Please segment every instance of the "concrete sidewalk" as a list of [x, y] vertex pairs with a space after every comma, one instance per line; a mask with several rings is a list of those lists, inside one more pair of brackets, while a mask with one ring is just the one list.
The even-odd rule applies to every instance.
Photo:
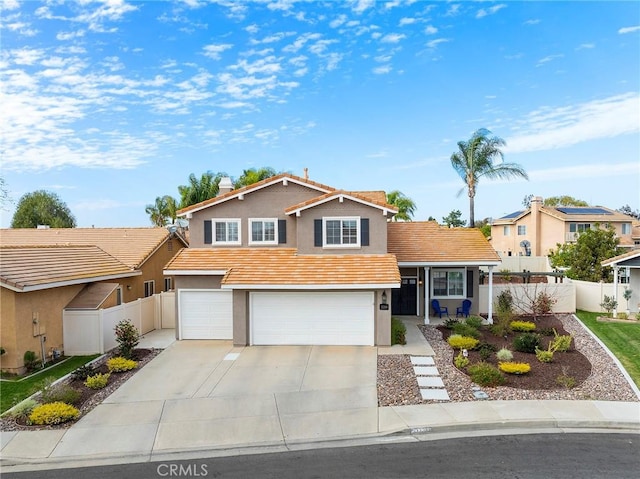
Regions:
[[[572, 401], [483, 401], [384, 407], [377, 407], [376, 356], [394, 348], [297, 346], [236, 348], [228, 341], [190, 341], [174, 343], [93, 410], [68, 429], [34, 431], [2, 432], [0, 462], [3, 472], [143, 461], [239, 454], [243, 452], [276, 451], [316, 447], [322, 444], [336, 445], [345, 441], [398, 441], [441, 434], [479, 434], [483, 431], [532, 431], [601, 429], [640, 432], [640, 402]], [[408, 324], [409, 345], [392, 354], [432, 355], [424, 336], [409, 331], [414, 325]], [[145, 341], [162, 341], [159, 337], [150, 335]], [[163, 340], [172, 343], [171, 335]]]

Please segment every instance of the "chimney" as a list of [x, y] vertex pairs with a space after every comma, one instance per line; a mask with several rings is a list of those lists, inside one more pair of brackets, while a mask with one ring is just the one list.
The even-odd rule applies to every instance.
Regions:
[[305, 167], [303, 171], [304, 171], [304, 179], [307, 180], [309, 179], [308, 172], [308, 168]]
[[541, 234], [540, 224], [541, 220], [540, 215], [540, 209], [543, 205], [543, 198], [539, 196], [536, 196], [532, 198], [530, 206], [531, 214], [531, 224], [530, 222], [531, 231], [527, 235], [530, 239], [532, 255], [537, 256], [542, 255]]
[[220, 179], [219, 186], [219, 191], [217, 196], [227, 193], [233, 190], [234, 188], [233, 184], [230, 177], [223, 177]]

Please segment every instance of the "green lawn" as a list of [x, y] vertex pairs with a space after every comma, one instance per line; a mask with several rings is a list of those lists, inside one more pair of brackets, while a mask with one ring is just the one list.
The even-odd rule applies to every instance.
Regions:
[[32, 375], [27, 378], [20, 380], [4, 380], [0, 381], [0, 413], [4, 412], [11, 407], [32, 394], [37, 391], [39, 385], [48, 378], [55, 380], [60, 378], [99, 356], [97, 355], [89, 356], [75, 356], [70, 358], [63, 362]]
[[640, 387], [640, 324], [629, 324], [609, 322], [599, 322], [595, 319], [603, 313], [596, 313], [581, 311], [576, 313], [580, 319], [611, 351], [619, 360], [636, 384]]

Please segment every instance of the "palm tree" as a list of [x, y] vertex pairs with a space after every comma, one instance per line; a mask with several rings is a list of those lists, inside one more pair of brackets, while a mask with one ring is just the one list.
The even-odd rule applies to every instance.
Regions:
[[242, 187], [250, 185], [271, 177], [276, 176], [276, 170], [270, 167], [263, 167], [258, 169], [252, 168], [247, 170], [243, 170], [242, 175], [235, 181], [234, 186], [236, 189]]
[[392, 221], [412, 221], [412, 218], [415, 212], [416, 206], [413, 200], [397, 190], [394, 190], [386, 194], [387, 203], [398, 208], [398, 212], [392, 219]]
[[180, 208], [184, 208], [201, 202], [214, 197], [218, 194], [219, 188], [219, 183], [221, 178], [227, 176], [225, 173], [216, 173], [215, 175], [210, 171], [206, 171], [199, 180], [192, 172], [189, 177], [189, 184], [178, 186], [178, 190], [181, 198], [180, 203]]
[[173, 197], [166, 195], [161, 197], [157, 197], [154, 204], [146, 206], [145, 211], [150, 217], [152, 224], [162, 227], [166, 225], [170, 222], [175, 224], [176, 214], [176, 202]]
[[528, 180], [528, 176], [520, 165], [513, 163], [503, 163], [497, 164], [492, 163], [497, 156], [503, 161], [504, 155], [500, 148], [506, 145], [504, 140], [496, 136], [490, 136], [491, 132], [486, 129], [478, 129], [468, 141], [458, 141], [459, 151], [453, 153], [451, 157], [452, 166], [466, 184], [458, 193], [458, 197], [466, 188], [470, 204], [470, 210], [469, 227], [474, 227], [475, 222], [474, 213], [474, 200], [479, 180], [483, 177], [491, 179], [505, 179], [513, 177], [521, 177]]

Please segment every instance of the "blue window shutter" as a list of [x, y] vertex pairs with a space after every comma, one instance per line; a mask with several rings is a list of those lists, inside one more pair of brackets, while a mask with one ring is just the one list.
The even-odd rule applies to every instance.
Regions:
[[212, 221], [210, 220], [205, 220], [204, 223], [204, 244], [212, 244]]
[[323, 243], [323, 242], [322, 219], [315, 219], [314, 222], [314, 246], [317, 247], [322, 247]]
[[370, 242], [369, 241], [369, 219], [367, 218], [361, 218], [360, 222], [361, 232], [361, 246], [369, 246]]
[[286, 239], [286, 220], [278, 220], [278, 243], [281, 244], [285, 244], [287, 240]]

